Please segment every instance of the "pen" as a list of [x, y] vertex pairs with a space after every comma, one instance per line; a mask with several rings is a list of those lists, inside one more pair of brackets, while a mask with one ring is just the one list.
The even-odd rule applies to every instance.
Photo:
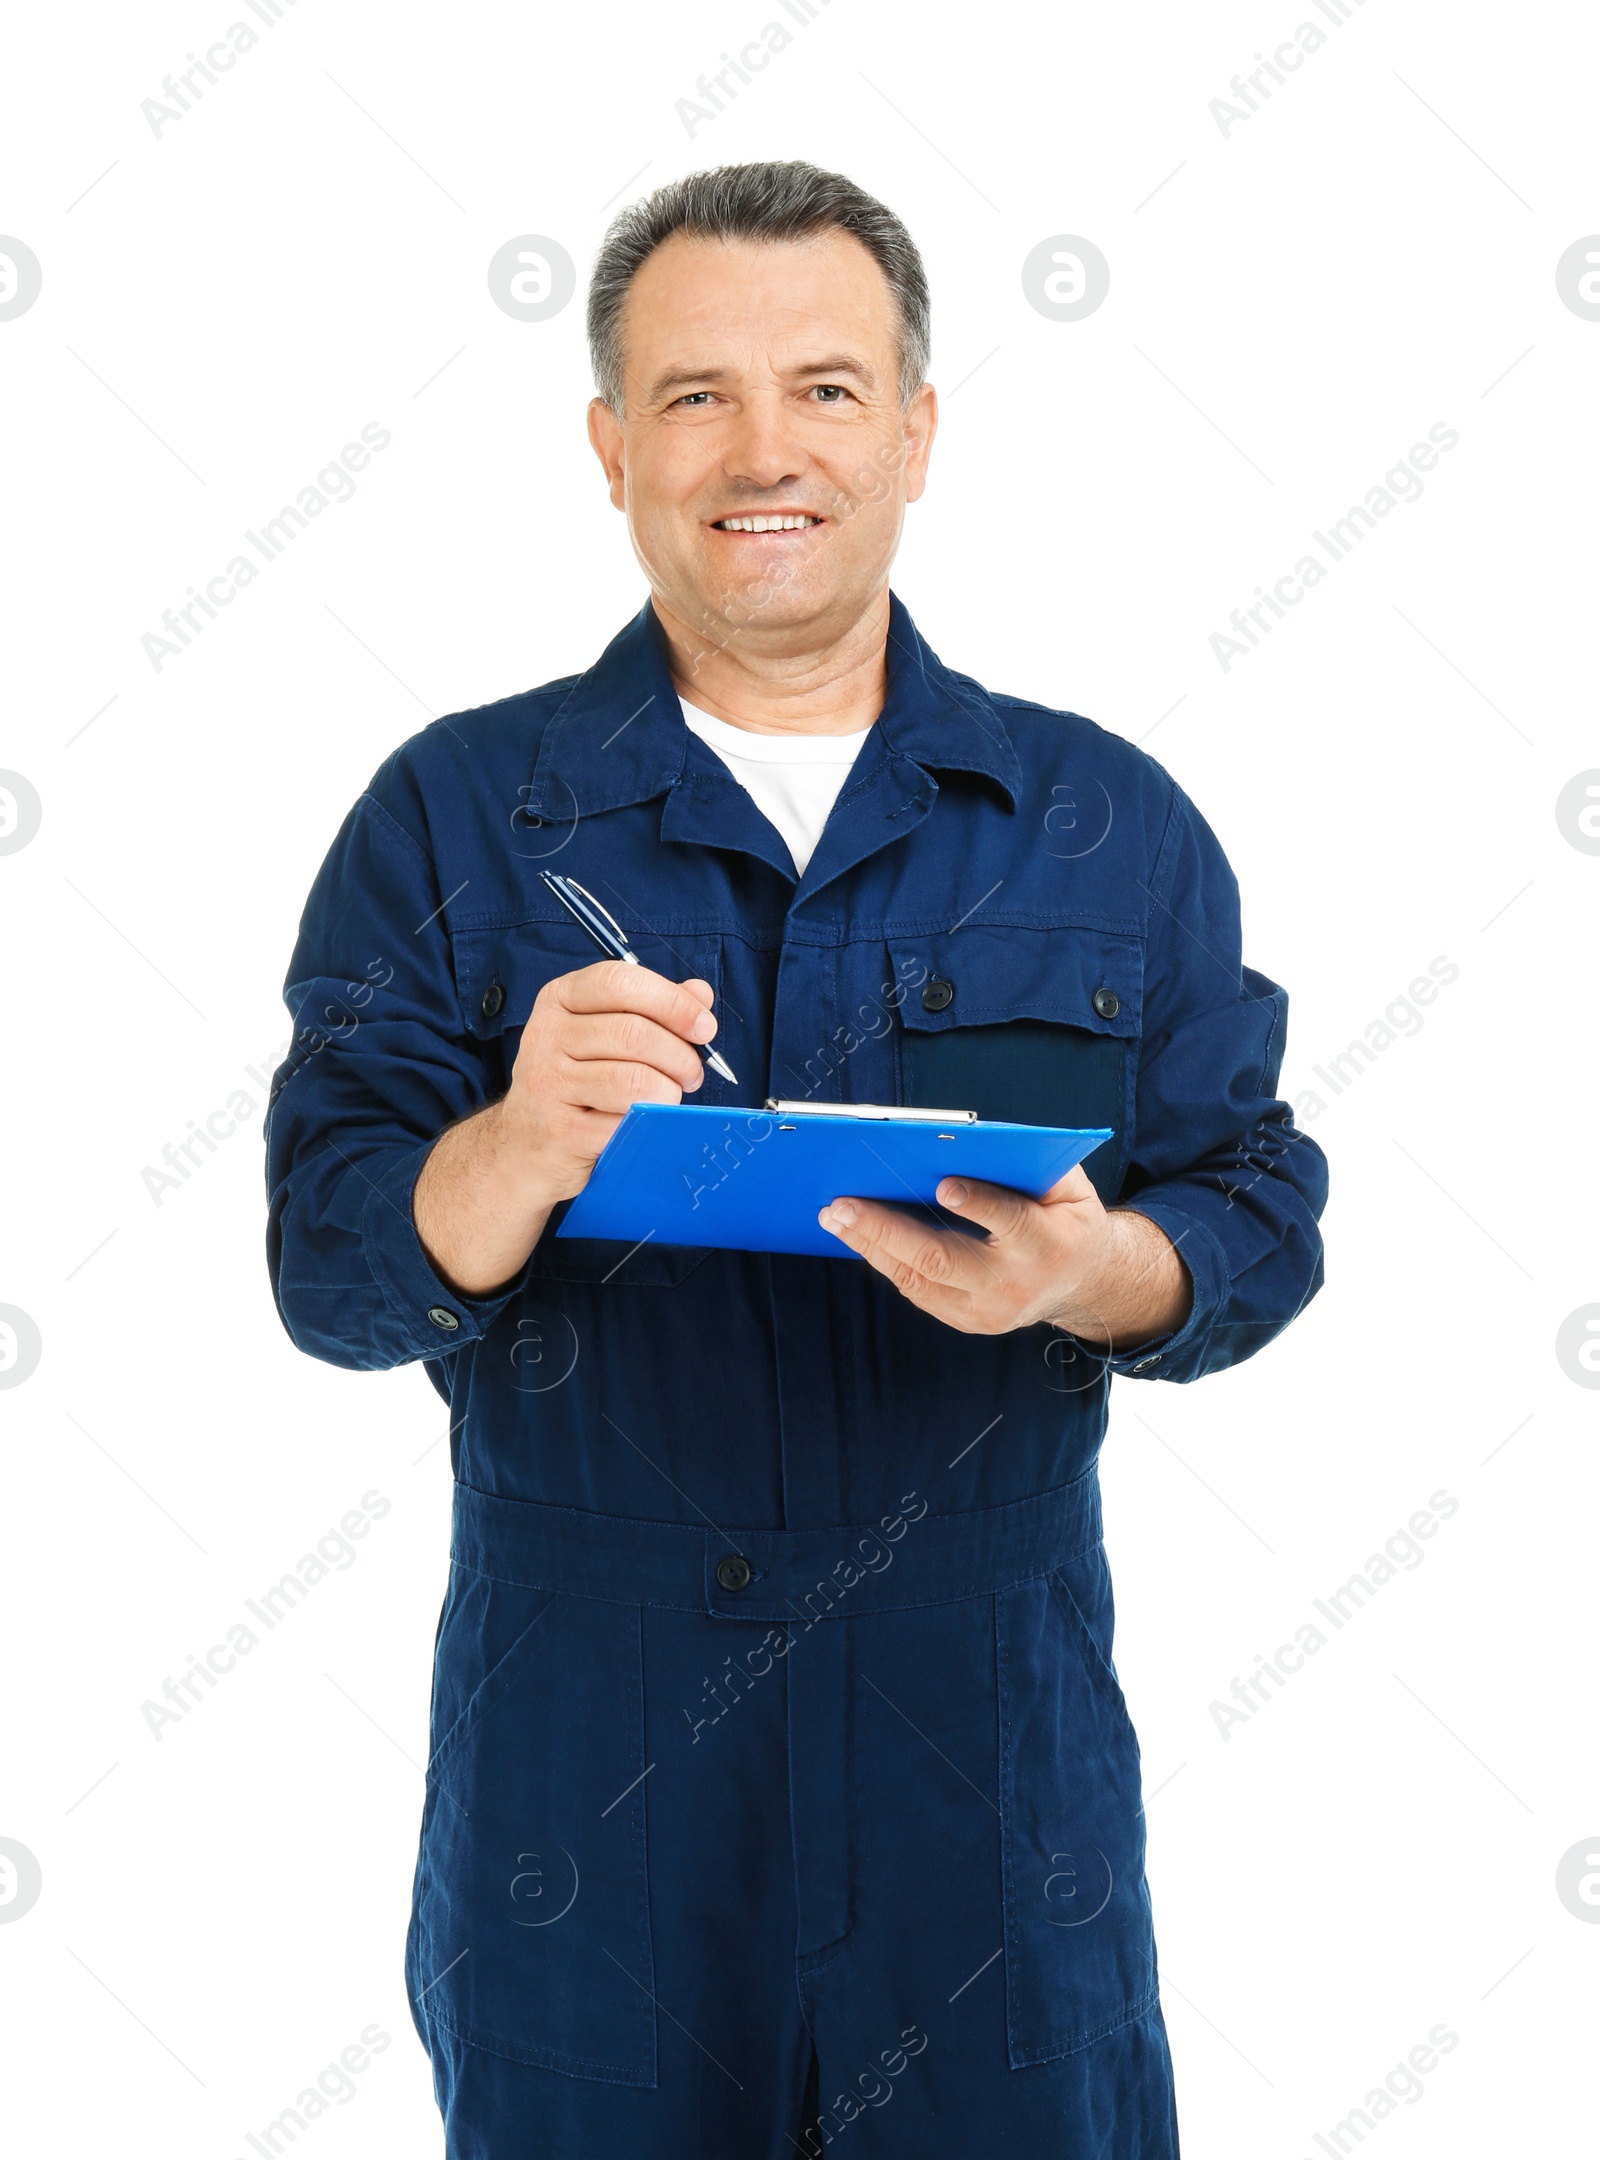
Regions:
[[[547, 871], [540, 871], [541, 879], [607, 954], [631, 965], [641, 965], [621, 929], [598, 901], [574, 879]], [[700, 1046], [705, 1060], [712, 1070], [732, 1084], [738, 1085], [736, 1075], [723, 1057], [713, 1048]]]

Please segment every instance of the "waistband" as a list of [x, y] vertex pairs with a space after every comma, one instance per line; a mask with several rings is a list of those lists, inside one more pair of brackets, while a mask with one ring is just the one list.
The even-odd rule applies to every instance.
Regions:
[[957, 1602], [1053, 1572], [1101, 1542], [1102, 1524], [1097, 1467], [1068, 1484], [1000, 1507], [936, 1515], [913, 1494], [876, 1523], [798, 1530], [721, 1529], [624, 1518], [492, 1495], [458, 1482], [455, 1487], [451, 1555], [456, 1567], [527, 1589], [767, 1623], [816, 1621]]

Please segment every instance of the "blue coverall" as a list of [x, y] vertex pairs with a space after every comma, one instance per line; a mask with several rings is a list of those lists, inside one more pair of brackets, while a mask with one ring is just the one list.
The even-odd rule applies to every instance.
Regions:
[[[349, 814], [310, 893], [285, 990], [296, 1031], [267, 1115], [270, 1268], [284, 1326], [307, 1353], [360, 1370], [420, 1361], [450, 1407], [455, 1490], [451, 1573], [437, 1633], [429, 1761], [405, 1978], [455, 2160], [737, 2160], [817, 2153], [1165, 2160], [1178, 2149], [1145, 1872], [1138, 1747], [1116, 1676], [1096, 1472], [1112, 1372], [1187, 1382], [1259, 1350], [1319, 1288], [1326, 1161], [1277, 1097], [1287, 998], [1241, 960], [1237, 886], [1214, 835], [1161, 765], [1086, 719], [994, 693], [943, 666], [893, 600], [886, 702], [799, 883], [784, 841], [683, 718], [649, 604], [587, 672], [431, 725], [392, 754]], [[1113, 1127], [1086, 1167], [1102, 1197], [1143, 1211], [1172, 1238], [1193, 1282], [1192, 1312], [1172, 1335], [1108, 1357], [1050, 1326], [970, 1336], [923, 1314], [863, 1262], [556, 1239], [559, 1209], [525, 1268], [492, 1296], [465, 1297], [435, 1274], [412, 1224], [413, 1182], [439, 1133], [502, 1095], [540, 987], [601, 957], [539, 879], [565, 870], [610, 908], [648, 967], [710, 981], [736, 1089], [709, 1072], [696, 1103], [902, 1101], [1030, 1122]], [[737, 1177], [736, 1149], [704, 1173]]]

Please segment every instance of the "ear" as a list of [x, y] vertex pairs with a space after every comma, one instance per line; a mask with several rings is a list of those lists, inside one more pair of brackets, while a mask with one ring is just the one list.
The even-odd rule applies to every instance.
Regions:
[[625, 508], [624, 481], [625, 464], [623, 428], [612, 409], [603, 399], [596, 397], [589, 404], [587, 416], [588, 437], [605, 473], [612, 505], [620, 510]]
[[937, 397], [932, 385], [925, 383], [906, 410], [903, 419], [903, 443], [905, 451], [905, 500], [909, 503], [918, 500], [925, 487], [929, 460], [938, 420]]

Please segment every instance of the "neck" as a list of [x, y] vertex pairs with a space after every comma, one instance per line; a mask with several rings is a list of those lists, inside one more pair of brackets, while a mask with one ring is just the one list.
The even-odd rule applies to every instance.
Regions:
[[859, 732], [875, 723], [886, 696], [889, 599], [886, 583], [857, 620], [837, 638], [819, 647], [780, 651], [708, 643], [656, 592], [653, 607], [667, 639], [674, 687], [693, 705], [733, 725], [768, 734], [842, 735]]

